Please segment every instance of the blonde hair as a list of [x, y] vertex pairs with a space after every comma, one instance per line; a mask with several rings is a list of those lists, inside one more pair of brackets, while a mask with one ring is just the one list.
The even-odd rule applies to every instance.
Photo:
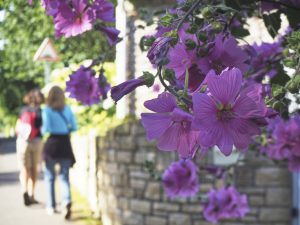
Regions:
[[28, 105], [32, 105], [37, 106], [44, 102], [44, 97], [42, 93], [41, 93], [39, 89], [36, 88], [31, 90], [24, 96], [23, 101], [24, 103]]
[[46, 99], [46, 104], [50, 107], [56, 110], [62, 110], [64, 108], [65, 104], [65, 99], [64, 92], [61, 88], [57, 86], [53, 86], [50, 90], [48, 96], [47, 101]]

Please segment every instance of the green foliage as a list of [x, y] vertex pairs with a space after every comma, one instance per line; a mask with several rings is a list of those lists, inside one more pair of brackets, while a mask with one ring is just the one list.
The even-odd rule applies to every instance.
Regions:
[[280, 14], [281, 14], [278, 10], [277, 12], [266, 15], [268, 14], [264, 14], [263, 16], [263, 19], [266, 27], [269, 33], [273, 38], [278, 34], [278, 30], [280, 29], [281, 23]]
[[[40, 1], [34, 1], [33, 6], [29, 6], [26, 0], [13, 0], [9, 1], [0, 1], [0, 8], [4, 14], [4, 20], [0, 22], [0, 40], [5, 40], [4, 48], [0, 50], [0, 111], [8, 121], [5, 124], [14, 122], [19, 110], [22, 105], [22, 98], [27, 91], [34, 87], [42, 87], [44, 83], [44, 68], [42, 62], [33, 62], [33, 56], [44, 39], [48, 37], [53, 40], [62, 62], [56, 63], [51, 63], [51, 69], [57, 68], [61, 68], [74, 62], [79, 62], [85, 59], [98, 57], [100, 53], [106, 52], [111, 49], [107, 44], [105, 37], [100, 33], [96, 31], [87, 32], [80, 36], [67, 39], [63, 38], [55, 39], [54, 34], [52, 18], [46, 15], [44, 10], [40, 5]], [[114, 52], [109, 56], [109, 60], [114, 60]], [[0, 124], [3, 129], [3, 119]]]

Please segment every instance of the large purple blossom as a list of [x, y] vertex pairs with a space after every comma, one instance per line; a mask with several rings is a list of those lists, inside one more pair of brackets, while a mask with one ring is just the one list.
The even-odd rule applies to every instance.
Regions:
[[58, 13], [60, 4], [63, 2], [59, 0], [42, 0], [41, 2], [43, 7], [45, 8], [47, 14], [51, 16], [55, 16]]
[[246, 52], [237, 45], [237, 41], [231, 36], [225, 36], [221, 34], [216, 36], [214, 42], [213, 40], [214, 46], [210, 50], [207, 56], [201, 58], [198, 62], [198, 66], [204, 74], [208, 73], [212, 69], [219, 73], [228, 67], [231, 68], [235, 67], [239, 69], [244, 73], [249, 67], [247, 61], [249, 57]]
[[252, 140], [252, 136], [260, 133], [259, 127], [264, 123], [267, 110], [261, 97], [259, 86], [259, 84], [253, 85], [243, 88], [242, 85], [243, 80], [241, 71], [234, 67], [233, 69], [224, 71], [218, 76], [210, 76], [207, 80], [207, 85], [210, 92], [204, 93], [195, 93], [193, 96], [193, 104], [195, 117], [194, 124], [200, 131], [200, 142], [207, 147], [217, 145], [224, 155], [228, 156], [232, 151], [234, 144], [237, 149], [246, 149]]
[[87, 7], [87, 0], [72, 0], [70, 4], [62, 3], [60, 4], [58, 13], [55, 16], [54, 21], [55, 25], [56, 37], [59, 37], [63, 35], [67, 38], [69, 37], [78, 35], [92, 29], [93, 24], [92, 22], [93, 18], [92, 17], [92, 13], [89, 7]]
[[142, 118], [141, 120], [143, 125], [146, 130], [148, 140], [157, 139], [158, 143], [157, 145], [160, 150], [165, 151], [177, 151], [179, 155], [183, 158], [187, 158], [193, 156], [198, 147], [197, 140], [198, 132], [191, 129], [192, 115], [188, 113], [177, 107], [176, 100], [174, 96], [169, 93], [165, 92], [158, 96], [158, 98], [147, 101], [144, 104], [146, 108], [156, 113], [141, 113]]
[[182, 160], [178, 162], [173, 162], [165, 171], [162, 177], [162, 181], [164, 189], [167, 195], [172, 198], [177, 196], [184, 197], [192, 196], [196, 194], [199, 190], [199, 184], [196, 165], [190, 160]]
[[295, 172], [300, 172], [300, 116], [298, 115], [293, 117], [286, 121], [279, 117], [277, 117], [273, 120], [270, 123], [268, 130], [270, 134], [269, 137], [269, 143], [265, 150], [268, 156], [272, 159], [280, 160], [287, 159], [289, 163], [289, 167], [290, 171]]
[[81, 66], [77, 71], [70, 75], [70, 79], [66, 84], [66, 91], [70, 93], [70, 97], [75, 99], [79, 101], [83, 104], [86, 105], [90, 105], [95, 104], [100, 102], [100, 100], [101, 92], [98, 83], [99, 85], [99, 79], [94, 76], [95, 74], [94, 70]]
[[204, 218], [208, 221], [215, 223], [222, 219], [237, 218], [241, 218], [245, 216], [249, 212], [249, 208], [247, 199], [246, 195], [242, 195], [232, 186], [226, 188], [222, 188], [219, 190], [213, 189], [212, 188], [208, 194], [208, 202], [205, 204], [203, 212]]

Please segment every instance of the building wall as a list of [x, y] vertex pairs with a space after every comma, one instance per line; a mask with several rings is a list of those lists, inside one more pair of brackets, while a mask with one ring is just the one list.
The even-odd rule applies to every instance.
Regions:
[[[98, 204], [96, 208], [102, 219], [103, 225], [201, 225], [211, 224], [204, 221], [202, 214], [202, 207], [197, 197], [185, 199], [180, 198], [172, 200], [166, 197], [159, 181], [153, 179], [144, 167], [145, 160], [153, 160], [157, 170], [163, 171], [172, 161], [177, 160], [177, 156], [171, 153], [158, 151], [154, 142], [146, 142], [145, 133], [139, 122], [132, 122], [120, 126], [110, 131], [106, 137], [98, 137], [96, 143], [96, 160], [81, 160], [90, 162], [84, 177], [75, 175], [76, 166], [73, 173], [80, 182], [74, 182], [78, 185], [89, 183], [94, 185], [96, 196], [90, 200]], [[234, 169], [235, 181], [239, 192], [248, 194], [251, 210], [249, 214], [242, 220], [232, 220], [222, 221], [221, 225], [291, 225], [291, 213], [292, 185], [291, 176], [284, 165], [278, 165], [264, 158], [258, 157], [254, 154], [249, 152], [246, 157], [247, 161], [244, 165], [240, 165]], [[209, 174], [200, 173], [201, 193], [206, 193], [213, 184], [212, 178]], [[211, 162], [210, 157], [200, 160], [200, 164]], [[97, 182], [85, 182], [81, 179], [92, 180]], [[89, 173], [90, 168], [97, 169]], [[87, 149], [86, 155], [91, 155]], [[81, 158], [83, 156], [81, 148]]]

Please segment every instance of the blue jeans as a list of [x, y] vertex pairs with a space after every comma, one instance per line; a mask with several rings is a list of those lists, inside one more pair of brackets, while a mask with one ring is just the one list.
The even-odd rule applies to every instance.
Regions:
[[59, 164], [60, 168], [60, 172], [59, 175], [61, 183], [62, 205], [65, 206], [71, 202], [70, 182], [69, 179], [69, 169], [71, 165], [71, 160], [69, 159], [47, 159], [45, 163], [45, 167], [44, 176], [46, 182], [47, 196], [47, 208], [54, 208], [54, 210], [56, 206], [55, 193], [55, 169], [54, 169], [56, 164]]

